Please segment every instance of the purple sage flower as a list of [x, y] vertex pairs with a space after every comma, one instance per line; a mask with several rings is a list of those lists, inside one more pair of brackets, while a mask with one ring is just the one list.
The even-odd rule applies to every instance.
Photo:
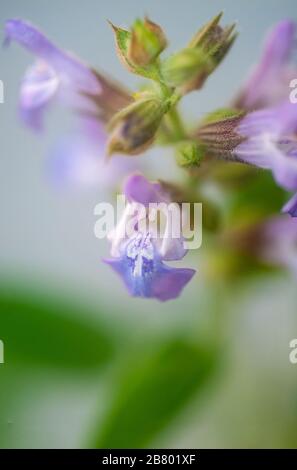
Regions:
[[[139, 223], [140, 218], [144, 222], [148, 221], [151, 216], [149, 203], [169, 203], [170, 199], [159, 183], [152, 183], [140, 174], [136, 174], [129, 177], [125, 186], [124, 193], [128, 202], [120, 222], [110, 235], [112, 258], [104, 261], [112, 267], [122, 278], [130, 294], [135, 297], [154, 298], [164, 301], [178, 297], [185, 286], [193, 276], [196, 270], [185, 268], [177, 268], [168, 266], [164, 261], [180, 260], [186, 253], [181, 235], [177, 238], [171, 236], [170, 217], [167, 218], [164, 234], [164, 238], [158, 237], [146, 224]], [[126, 224], [131, 224], [131, 215], [135, 221], [130, 237], [125, 235]]]
[[128, 162], [128, 158], [116, 156], [108, 164], [104, 158], [107, 136], [104, 125], [118, 110], [130, 103], [130, 95], [121, 87], [86, 65], [73, 55], [58, 48], [42, 33], [34, 26], [24, 20], [12, 19], [5, 23], [5, 44], [15, 41], [37, 57], [36, 61], [26, 72], [21, 84], [19, 105], [21, 117], [24, 123], [34, 130], [39, 131], [43, 128], [44, 114], [52, 103], [60, 102], [69, 107], [78, 111], [79, 124], [75, 130], [58, 140], [51, 153], [48, 165], [51, 179], [56, 183], [69, 183], [73, 185], [84, 184], [82, 185], [99, 184], [106, 187], [115, 182], [117, 178], [136, 168], [136, 163]]
[[259, 244], [258, 255], [261, 259], [269, 264], [286, 268], [290, 270], [293, 274], [297, 276], [297, 221], [287, 216], [280, 216], [278, 217], [274, 217], [264, 222], [259, 229], [259, 238], [260, 242]]
[[107, 137], [103, 124], [99, 120], [89, 116], [80, 117], [77, 128], [68, 134], [61, 137], [51, 149], [47, 163], [47, 172], [54, 185], [60, 188], [97, 186], [104, 189], [117, 185], [119, 180], [128, 173], [135, 171], [136, 165], [135, 160], [123, 155], [116, 155], [111, 159], [107, 161], [105, 157], [105, 152]]
[[290, 214], [293, 217], [297, 217], [297, 193], [292, 196], [292, 197], [285, 205], [283, 208], [283, 212], [286, 213]]
[[253, 110], [275, 105], [287, 97], [290, 91], [290, 84], [291, 80], [297, 77], [297, 65], [292, 63], [292, 59], [294, 48], [296, 49], [296, 36], [297, 24], [290, 20], [285, 20], [278, 23], [269, 34], [265, 42], [262, 54], [259, 62], [253, 69], [251, 74], [242, 88], [238, 96], [234, 101], [233, 105], [239, 109]]
[[[209, 154], [222, 159], [247, 163], [264, 169], [271, 170], [278, 185], [288, 191], [297, 191], [297, 105], [286, 101], [274, 107], [267, 108], [244, 114], [240, 113], [230, 117], [224, 117], [216, 121], [204, 124], [196, 131], [195, 135], [205, 146]], [[297, 192], [282, 210], [293, 216], [297, 217]]]
[[25, 21], [17, 19], [11, 19], [6, 22], [5, 27], [5, 44], [15, 41], [32, 53], [36, 56], [37, 60], [27, 71], [21, 84], [20, 97], [20, 113], [25, 122], [34, 129], [40, 130], [42, 126], [43, 113], [54, 100], [66, 101], [73, 106], [77, 106], [79, 102], [86, 101], [83, 94], [95, 95], [100, 95], [102, 88], [99, 80], [94, 72], [82, 62], [74, 56], [69, 53], [62, 51], [43, 35], [36, 27]]
[[[286, 190], [293, 191], [297, 191], [297, 106], [289, 102], [285, 102], [278, 106], [273, 108], [256, 111], [248, 114], [240, 120], [235, 132], [242, 138], [242, 142], [237, 145], [232, 152], [235, 158], [248, 163], [262, 168], [271, 170], [277, 183]], [[282, 210], [289, 212], [293, 216], [297, 216], [297, 197], [296, 194]]]

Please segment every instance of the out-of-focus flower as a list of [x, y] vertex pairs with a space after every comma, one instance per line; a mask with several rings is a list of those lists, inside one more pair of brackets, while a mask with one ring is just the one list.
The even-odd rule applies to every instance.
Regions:
[[[288, 102], [271, 109], [261, 110], [250, 113], [241, 120], [236, 130], [239, 135], [246, 139], [234, 149], [233, 153], [241, 160], [259, 167], [271, 170], [277, 183], [286, 190], [293, 191], [297, 191], [297, 141], [296, 137], [297, 127], [297, 106]], [[296, 196], [290, 204], [285, 206], [283, 210], [290, 212], [292, 215], [296, 215]]]
[[73, 55], [60, 49], [56, 46], [34, 26], [23, 20], [12, 19], [7, 21], [5, 25], [5, 43], [9, 44], [13, 39], [37, 57], [37, 62], [27, 70], [21, 86], [20, 95], [20, 103], [21, 113], [27, 124], [31, 124], [35, 128], [41, 128], [43, 112], [54, 99], [60, 99], [68, 105], [83, 112], [92, 114], [100, 120], [106, 122], [120, 109], [128, 105], [133, 100], [124, 88], [95, 70], [87, 66]]
[[64, 188], [71, 187], [84, 187], [97, 186], [104, 189], [116, 186], [123, 176], [127, 175], [128, 172], [135, 171], [135, 161], [126, 156], [120, 155], [115, 155], [112, 160], [108, 161], [104, 158], [107, 136], [103, 125], [99, 120], [89, 116], [79, 119], [77, 129], [62, 137], [56, 142], [49, 154], [47, 165], [47, 173], [51, 181], [58, 187]]
[[289, 20], [285, 20], [277, 24], [273, 29], [268, 36], [259, 62], [254, 68], [250, 76], [235, 99], [233, 105], [234, 106], [241, 109], [252, 110], [274, 105], [288, 97], [290, 90], [290, 84], [291, 80], [297, 77], [297, 65], [291, 63], [292, 54], [295, 46], [296, 49], [296, 34], [297, 24]]
[[260, 243], [258, 251], [258, 256], [265, 262], [278, 266], [284, 267], [290, 270], [297, 276], [297, 221], [285, 215], [281, 217], [274, 217], [266, 221], [260, 226], [259, 239]]
[[71, 54], [58, 48], [35, 27], [23, 20], [12, 19], [7, 21], [5, 27], [6, 44], [14, 40], [38, 57], [37, 61], [29, 67], [22, 81], [20, 92], [20, 114], [23, 120], [30, 128], [39, 131], [43, 128], [44, 113], [52, 102], [61, 102], [75, 111], [79, 118], [79, 128], [58, 140], [47, 163], [51, 178], [57, 183], [83, 184], [87, 185], [99, 183], [105, 186], [136, 168], [125, 158], [121, 159], [116, 156], [113, 162], [107, 163], [104, 159], [107, 135], [103, 125], [108, 121], [122, 108], [127, 106], [132, 100], [128, 92], [123, 88], [97, 71], [91, 69]]
[[[197, 132], [197, 136], [205, 145], [208, 153], [227, 159], [241, 161], [265, 169], [271, 170], [277, 183], [286, 190], [297, 191], [297, 141], [296, 137], [297, 127], [297, 106], [287, 101], [277, 106], [257, 111], [212, 122], [201, 127]], [[296, 195], [287, 206], [283, 209], [296, 216]]]
[[[185, 286], [193, 276], [196, 270], [184, 268], [176, 268], [166, 265], [164, 261], [180, 260], [186, 253], [183, 242], [182, 235], [178, 237], [172, 236], [172, 222], [171, 217], [167, 217], [165, 230], [162, 237], [155, 232], [147, 222], [152, 218], [149, 203], [169, 203], [170, 199], [159, 183], [151, 183], [141, 175], [131, 175], [126, 183], [124, 192], [128, 202], [121, 221], [115, 230], [110, 234], [112, 259], [104, 260], [121, 276], [130, 294], [136, 297], [155, 298], [164, 301], [178, 297]], [[131, 215], [133, 224], [131, 234], [126, 234], [126, 229], [129, 224], [131, 229]]]
[[[245, 265], [248, 259], [247, 268], [250, 273], [252, 266], [257, 269], [260, 267], [259, 262], [267, 267], [284, 268], [290, 271], [297, 277], [297, 220], [286, 215], [274, 215], [270, 216], [266, 219], [251, 220], [227, 231], [223, 234], [221, 240], [222, 246], [234, 256], [235, 266], [237, 261], [240, 268]], [[240, 258], [244, 259], [245, 263], [240, 262]]]
[[285, 213], [289, 213], [292, 217], [297, 217], [297, 193], [294, 195], [293, 195], [291, 199], [287, 202], [283, 208], [283, 212]]
[[92, 70], [75, 57], [59, 49], [50, 41], [35, 27], [29, 23], [22, 20], [13, 19], [7, 21], [5, 27], [5, 43], [7, 44], [14, 40], [31, 52], [38, 58], [37, 62], [27, 70], [21, 86], [20, 99], [20, 108], [21, 114], [25, 119], [26, 123], [39, 130], [42, 126], [42, 119], [44, 111], [53, 100], [57, 99], [69, 101], [73, 107], [82, 101], [84, 93], [92, 95], [100, 95], [102, 89], [99, 80]]

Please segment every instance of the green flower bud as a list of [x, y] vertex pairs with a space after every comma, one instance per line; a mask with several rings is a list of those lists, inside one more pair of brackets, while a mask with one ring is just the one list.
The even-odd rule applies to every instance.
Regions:
[[191, 40], [188, 46], [188, 47], [193, 48], [200, 47], [204, 47], [212, 41], [216, 34], [217, 29], [220, 28], [219, 23], [222, 17], [223, 13], [221, 12], [202, 27], [195, 35]]
[[128, 53], [128, 57], [131, 62], [137, 66], [144, 67], [154, 62], [159, 55], [167, 46], [167, 41], [164, 33], [161, 27], [151, 21], [146, 17], [143, 21], [139, 19], [135, 21], [132, 30], [131, 40], [129, 44]]
[[200, 29], [192, 39], [189, 44], [190, 48], [202, 49], [213, 63], [213, 71], [225, 56], [229, 50], [237, 36], [237, 33], [234, 33], [235, 24], [222, 28], [219, 24], [222, 14], [222, 12]]
[[153, 95], [149, 95], [138, 100], [122, 110], [115, 115], [110, 122], [109, 129], [111, 132], [107, 147], [107, 154], [111, 155], [115, 153], [121, 153], [131, 155], [139, 154], [151, 145], [161, 122], [163, 116], [167, 109], [167, 105], [159, 99]]
[[205, 153], [205, 147], [200, 143], [196, 141], [192, 141], [181, 141], [177, 147], [177, 161], [180, 166], [185, 167], [189, 167], [198, 166], [203, 158]]
[[137, 19], [130, 31], [120, 28], [110, 23], [115, 35], [116, 45], [118, 55], [121, 61], [129, 71], [153, 80], [159, 80], [159, 71], [156, 63], [155, 62], [160, 53], [163, 51], [167, 44], [165, 36], [160, 26], [152, 22], [147, 18], [144, 21]]
[[219, 24], [222, 14], [219, 14], [203, 27], [193, 38], [190, 42], [187, 48], [175, 54], [164, 62], [161, 69], [164, 80], [169, 86], [178, 87], [179, 94], [184, 94], [201, 88], [207, 78], [215, 69], [227, 53], [236, 38], [236, 34], [233, 33], [235, 25], [234, 24], [223, 29]]
[[169, 57], [162, 65], [162, 74], [166, 83], [170, 86], [175, 87], [179, 87], [181, 93], [183, 94], [194, 89], [198, 89], [204, 81], [206, 76], [209, 74], [213, 66], [207, 55], [201, 49], [187, 48]]

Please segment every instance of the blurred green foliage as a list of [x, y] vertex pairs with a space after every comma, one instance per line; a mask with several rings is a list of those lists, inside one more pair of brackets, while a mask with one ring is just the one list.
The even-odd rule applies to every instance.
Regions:
[[60, 372], [69, 377], [74, 374], [81, 380], [86, 378], [86, 372], [98, 379], [102, 366], [111, 365], [103, 379], [110, 392], [105, 404], [103, 422], [98, 422], [87, 446], [114, 448], [119, 447], [125, 448], [149, 446], [162, 431], [166, 430], [182, 410], [195, 397], [199, 397], [213, 376], [219, 361], [218, 349], [210, 342], [187, 338], [186, 328], [184, 334], [154, 338], [149, 334], [142, 335], [140, 340], [128, 341], [123, 329], [122, 339], [115, 337], [107, 326], [100, 309], [96, 312], [97, 320], [93, 320], [87, 312], [73, 301], [67, 301], [59, 296], [43, 295], [34, 289], [15, 284], [3, 283], [0, 287], [0, 336], [5, 346], [5, 362], [0, 371], [1, 386], [0, 407], [1, 420], [0, 427], [1, 432], [0, 447], [13, 446], [15, 435], [9, 423], [11, 411], [22, 403], [23, 385], [31, 387], [35, 376], [38, 383], [41, 379], [40, 373]]
[[[258, 349], [255, 331], [247, 321], [251, 317], [261, 316], [265, 310], [254, 312], [246, 308], [242, 310], [243, 287], [228, 290], [227, 285], [215, 290], [215, 284], [200, 290], [195, 308], [198, 317], [204, 316], [209, 324], [186, 322], [183, 328], [165, 333], [154, 330], [139, 331], [131, 325], [128, 336], [125, 328], [121, 328], [121, 334], [113, 332], [106, 321], [103, 307], [96, 310], [96, 320], [86, 306], [55, 294], [45, 295], [26, 285], [4, 283], [0, 288], [0, 338], [4, 339], [6, 363], [0, 366], [0, 447], [16, 447], [24, 442], [33, 448], [43, 443], [48, 433], [54, 433], [64, 419], [57, 416], [61, 406], [59, 395], [52, 397], [51, 390], [68, 390], [71, 386], [75, 396], [84, 384], [92, 389], [90, 405], [93, 409], [87, 427], [79, 413], [75, 426], [72, 421], [75, 410], [70, 407], [65, 414], [71, 419], [63, 424], [62, 437], [50, 441], [65, 446], [73, 427], [77, 437], [76, 446], [114, 448], [160, 447], [170, 445], [172, 433], [195, 433], [183, 441], [198, 447], [208, 442], [212, 446], [226, 442], [226, 446], [265, 445], [295, 446], [296, 436], [294, 429], [296, 418], [296, 384], [291, 371], [287, 374], [283, 363], [267, 365], [263, 360], [264, 352]], [[231, 312], [231, 301], [237, 300], [241, 308]], [[282, 359], [287, 368], [294, 368], [288, 362], [288, 350]], [[79, 433], [77, 427], [82, 421], [84, 432]], [[48, 411], [54, 414], [50, 421], [46, 420]], [[107, 311], [114, 323], [114, 312]], [[271, 338], [271, 353], [276, 340]], [[280, 425], [273, 428], [276, 416]], [[33, 410], [34, 426], [30, 421]], [[274, 320], [269, 311], [269, 322]], [[44, 394], [48, 386], [50, 395]], [[276, 350], [275, 358], [280, 356]], [[248, 337], [242, 336], [247, 331]]]
[[93, 443], [95, 447], [110, 448], [123, 448], [144, 447], [150, 445], [158, 433], [166, 428], [192, 397], [200, 393], [208, 381], [213, 376], [218, 360], [218, 354], [216, 350], [205, 345], [191, 344], [185, 340], [172, 338], [163, 342], [152, 351], [146, 349], [139, 351], [122, 366], [118, 379], [113, 385], [112, 394], [113, 398], [107, 412], [103, 423], [98, 431]]
[[95, 369], [104, 365], [113, 357], [115, 346], [114, 338], [104, 322], [100, 322], [100, 311], [98, 311], [97, 321], [86, 320], [85, 310], [76, 306], [74, 302], [68, 302], [59, 298], [53, 298], [48, 295], [44, 297], [33, 290], [27, 294], [18, 286], [0, 285], [0, 336], [5, 345], [5, 362], [11, 366], [18, 365], [29, 367], [33, 366], [58, 370], [80, 372]]

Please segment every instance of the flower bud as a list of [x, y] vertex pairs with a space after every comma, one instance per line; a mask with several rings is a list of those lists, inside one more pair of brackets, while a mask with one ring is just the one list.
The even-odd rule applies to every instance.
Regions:
[[223, 28], [218, 24], [223, 14], [220, 13], [200, 29], [192, 39], [188, 47], [202, 49], [207, 56], [213, 61], [213, 70], [218, 65], [225, 56], [236, 38], [237, 34], [234, 32], [235, 24]]
[[212, 63], [202, 49], [187, 48], [169, 57], [162, 65], [162, 72], [164, 79], [169, 86], [175, 87], [179, 87], [182, 94], [200, 88], [206, 77], [210, 72], [212, 68]]
[[178, 87], [181, 95], [201, 88], [207, 78], [215, 69], [227, 53], [236, 38], [236, 34], [233, 31], [235, 26], [234, 24], [223, 29], [219, 24], [222, 14], [219, 14], [203, 27], [193, 38], [189, 43], [188, 47], [174, 55], [164, 62], [162, 66], [162, 73], [165, 81], [169, 86]]
[[132, 32], [131, 39], [129, 43], [128, 53], [128, 57], [131, 62], [137, 66], [144, 67], [154, 62], [159, 55], [167, 46], [167, 41], [164, 33], [161, 27], [151, 21], [146, 17], [143, 22], [141, 19], [136, 20], [132, 28]]
[[180, 142], [177, 148], [177, 161], [180, 166], [184, 167], [188, 167], [199, 166], [200, 162], [204, 156], [205, 150], [203, 145], [197, 142], [193, 141], [184, 141]]
[[159, 79], [159, 72], [156, 66], [155, 61], [160, 53], [163, 51], [167, 44], [165, 36], [161, 28], [146, 17], [145, 20], [137, 20], [134, 24], [131, 31], [120, 28], [110, 23], [115, 35], [116, 45], [118, 55], [121, 61], [129, 71], [153, 80]]
[[140, 99], [119, 112], [114, 116], [110, 122], [109, 127], [111, 134], [108, 143], [107, 150], [107, 154], [111, 155], [115, 153], [121, 153], [131, 155], [136, 155], [148, 148], [151, 144], [159, 127], [162, 118], [167, 109], [166, 105], [159, 99], [154, 96], [151, 96]]

